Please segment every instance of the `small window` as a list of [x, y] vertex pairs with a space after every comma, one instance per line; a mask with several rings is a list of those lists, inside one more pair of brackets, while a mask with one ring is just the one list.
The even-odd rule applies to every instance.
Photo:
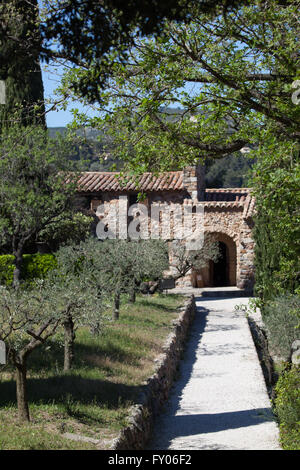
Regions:
[[136, 193], [131, 193], [128, 198], [129, 202], [129, 206], [131, 206], [138, 203], [138, 194]]
[[98, 206], [102, 204], [102, 200], [99, 198], [95, 199], [92, 199], [90, 203], [90, 207], [92, 211], [96, 212], [98, 207]]

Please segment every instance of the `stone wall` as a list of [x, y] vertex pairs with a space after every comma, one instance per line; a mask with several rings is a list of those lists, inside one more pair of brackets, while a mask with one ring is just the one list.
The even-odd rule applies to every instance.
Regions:
[[140, 397], [137, 404], [132, 407], [131, 413], [127, 427], [122, 430], [119, 435], [114, 441], [111, 449], [116, 450], [143, 450], [151, 437], [154, 419], [159, 413], [163, 404], [168, 397], [176, 375], [179, 363], [189, 331], [189, 329], [194, 317], [196, 309], [194, 297], [192, 296], [186, 303], [178, 319], [174, 323], [174, 327], [173, 331], [168, 337], [163, 349], [163, 354], [157, 358], [155, 372], [146, 382], [143, 386]]
[[253, 224], [252, 220], [243, 219], [241, 224], [239, 242], [239, 254], [238, 277], [238, 287], [251, 291], [253, 287], [254, 283], [254, 242], [252, 234]]
[[[127, 227], [132, 223], [136, 226], [140, 223], [142, 230], [146, 229], [150, 238], [159, 238], [168, 241], [178, 238], [178, 235], [184, 226], [183, 217], [188, 206], [193, 218], [192, 227], [196, 227], [196, 218], [201, 216], [195, 212], [194, 214], [193, 208], [199, 201], [185, 197], [188, 195], [183, 191], [168, 191], [149, 194], [146, 200], [142, 200], [140, 207], [145, 208], [145, 216], [139, 208], [130, 211], [130, 217], [126, 216], [129, 205], [130, 194], [126, 195], [119, 193], [107, 193], [103, 194], [102, 200], [94, 198], [91, 202], [91, 208], [95, 211], [100, 203], [103, 204], [103, 216], [99, 216], [112, 232], [116, 232], [116, 237], [127, 238]], [[254, 243], [252, 237], [252, 220], [244, 218], [244, 202], [206, 202], [199, 202], [204, 208], [204, 236], [212, 235], [215, 240], [226, 243], [229, 255], [229, 284], [245, 289], [251, 289], [254, 282], [254, 270], [253, 266], [254, 254]], [[177, 284], [181, 286], [191, 286], [192, 272], [184, 278], [179, 280]], [[211, 285], [209, 265], [203, 275], [206, 287]], [[124, 216], [120, 217], [120, 208], [123, 208]], [[170, 250], [170, 267], [172, 267], [172, 254]], [[121, 230], [122, 227], [126, 228], [122, 234]], [[159, 209], [154, 217], [155, 209]], [[189, 176], [193, 180], [196, 176]]]
[[[143, 232], [147, 232], [146, 238], [159, 238], [169, 242], [180, 237], [180, 234], [184, 228], [185, 215], [191, 213], [193, 230], [197, 225], [198, 217], [201, 217], [197, 207], [204, 207], [204, 236], [212, 235], [216, 241], [225, 243], [229, 260], [228, 273], [228, 285], [234, 285], [251, 291], [254, 283], [254, 242], [252, 236], [253, 221], [251, 215], [253, 211], [254, 198], [249, 194], [241, 199], [231, 200], [222, 200], [222, 193], [216, 193], [215, 200], [205, 200], [202, 196], [203, 188], [201, 171], [203, 169], [199, 166], [185, 168], [183, 176], [183, 189], [160, 191], [153, 190], [146, 194], [146, 199], [141, 200], [140, 206], [132, 210], [127, 218], [127, 212], [136, 194], [135, 192], [107, 191], [90, 196], [90, 208], [103, 223], [101, 233], [107, 235], [111, 232], [115, 233], [116, 238], [127, 238], [127, 228], [139, 227]], [[212, 285], [212, 266], [211, 263], [202, 273], [204, 287]], [[178, 286], [192, 286], [193, 273], [189, 272], [184, 278], [177, 281]], [[102, 203], [102, 215], [95, 210]], [[170, 250], [170, 268], [172, 271], [172, 250]], [[209, 196], [211, 191], [219, 190], [207, 190]]]
[[184, 168], [183, 173], [183, 185], [189, 194], [191, 198], [200, 201], [204, 201], [205, 197], [205, 165], [201, 162], [195, 166], [191, 166]]
[[[235, 284], [240, 288], [252, 290], [254, 280], [254, 242], [252, 236], [252, 228], [251, 221], [244, 220], [243, 213], [243, 204], [223, 203], [221, 204], [212, 204], [205, 207], [205, 224], [204, 231], [213, 235], [215, 240], [225, 242], [229, 250], [229, 255], [230, 263], [229, 267], [231, 284]], [[235, 275], [232, 271], [235, 270]]]

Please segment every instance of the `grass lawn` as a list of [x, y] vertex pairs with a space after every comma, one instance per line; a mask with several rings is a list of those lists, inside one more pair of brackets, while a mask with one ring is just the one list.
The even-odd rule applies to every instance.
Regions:
[[[63, 352], [62, 337], [50, 342], [34, 351], [28, 362], [28, 394], [31, 418], [30, 424], [24, 425], [18, 424], [15, 394], [15, 385], [12, 372], [7, 366], [0, 369], [0, 450], [14, 449], [109, 449], [111, 439], [115, 438], [122, 427], [126, 424], [129, 408], [134, 402], [140, 391], [143, 383], [154, 371], [154, 358], [162, 352], [162, 346], [172, 327], [172, 322], [178, 315], [178, 306], [183, 304], [183, 298], [175, 295], [156, 295], [149, 297], [139, 296], [135, 304], [122, 303], [119, 322], [110, 322], [99, 336], [92, 336], [88, 329], [81, 329], [76, 332], [74, 369], [69, 373], [63, 373]], [[102, 440], [100, 445], [81, 441], [77, 442], [61, 437], [66, 432]]]

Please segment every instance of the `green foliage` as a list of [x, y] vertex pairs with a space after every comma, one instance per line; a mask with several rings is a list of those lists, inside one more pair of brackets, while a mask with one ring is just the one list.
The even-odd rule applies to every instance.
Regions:
[[52, 294], [51, 290], [47, 288], [42, 281], [38, 281], [29, 289], [15, 289], [1, 286], [0, 305], [1, 316], [0, 319], [0, 339], [6, 343], [9, 358], [14, 365], [23, 364], [29, 354], [47, 338], [55, 333], [59, 320], [56, 313], [53, 309], [51, 300]]
[[[40, 254], [30, 254], [24, 255], [24, 262], [22, 268], [23, 269], [22, 276], [25, 281], [31, 281], [38, 278], [43, 279], [50, 270], [55, 268], [57, 264], [55, 256], [51, 254]], [[13, 283], [14, 261], [14, 255], [2, 255], [0, 258], [0, 284], [3, 285], [9, 286]]]
[[[43, 129], [35, 127], [27, 128], [11, 127], [0, 140], [0, 201], [1, 205], [0, 214], [0, 243], [10, 242], [13, 251], [27, 239], [31, 239], [52, 222], [54, 218], [65, 212], [71, 197], [74, 193], [75, 187], [75, 177], [70, 172], [76, 168], [68, 159], [68, 140], [51, 140]], [[68, 174], [70, 179], [67, 184]]]
[[38, 241], [44, 242], [51, 247], [51, 250], [58, 249], [59, 245], [65, 244], [78, 243], [88, 238], [90, 235], [93, 218], [80, 212], [76, 212], [74, 213], [70, 212], [65, 214], [60, 215], [54, 219], [52, 224], [45, 227], [38, 235]]
[[276, 394], [276, 397], [274, 401], [275, 411], [280, 421], [281, 441], [284, 450], [300, 450], [300, 370], [299, 366], [293, 366], [290, 370], [283, 373], [277, 382], [275, 390]]
[[34, 418], [29, 425], [23, 426], [16, 420], [15, 393], [15, 385], [11, 371], [7, 366], [4, 372], [0, 368], [1, 392], [0, 401], [1, 405], [0, 416], [0, 449], [80, 449], [87, 446], [94, 449], [95, 445], [64, 440], [57, 430], [76, 433], [80, 430], [80, 434], [105, 440], [117, 436], [121, 428], [126, 425], [126, 419], [129, 415], [131, 406], [139, 396], [140, 385], [153, 373], [153, 361], [172, 328], [172, 323], [178, 316], [177, 310], [183, 299], [176, 296], [155, 295], [150, 297], [138, 297], [136, 304], [130, 306], [124, 302], [121, 307], [120, 323], [109, 324], [101, 336], [91, 335], [88, 328], [79, 328], [76, 332], [76, 337], [74, 367], [71, 374], [63, 373], [62, 349], [58, 342], [57, 335], [33, 352], [28, 363], [29, 376], [27, 389], [31, 412]]
[[193, 269], [198, 271], [207, 266], [210, 260], [215, 262], [219, 259], [220, 253], [218, 243], [214, 242], [207, 238], [204, 242], [202, 248], [196, 251], [188, 251], [185, 246], [178, 241], [172, 242], [172, 259], [173, 257], [172, 266], [175, 270], [174, 274], [174, 278], [177, 279], [184, 276], [188, 273]]
[[137, 284], [145, 279], [150, 280], [156, 280], [162, 277], [163, 271], [168, 268], [168, 253], [166, 243], [159, 240], [106, 240], [102, 241], [94, 239], [90, 239], [79, 244], [62, 247], [56, 254], [61, 271], [67, 274], [71, 273], [76, 274], [84, 270], [87, 283], [92, 283], [95, 289], [109, 293], [120, 292], [127, 293], [131, 291], [133, 283]]
[[[209, 186], [244, 184], [248, 162], [244, 165], [236, 151], [249, 146], [254, 163], [253, 176], [247, 185], [253, 187], [257, 210], [254, 233], [255, 243], [256, 293], [264, 302], [286, 292], [294, 292], [299, 285], [300, 267], [300, 222], [299, 218], [300, 196], [299, 129], [300, 107], [292, 102], [293, 83], [299, 76], [299, 55], [295, 32], [298, 28], [298, 2], [281, 3], [275, 0], [268, 1], [268, 9], [259, 0], [240, 4], [238, 9], [228, 12], [228, 16], [204, 14], [195, 4], [191, 8], [192, 21], [188, 25], [167, 20], [159, 36], [144, 39], [138, 38], [130, 50], [127, 63], [115, 62], [110, 87], [101, 92], [98, 102], [100, 116], [92, 119], [76, 114], [77, 121], [102, 130], [107, 129], [113, 140], [115, 155], [125, 162], [125, 169], [136, 172], [168, 170], [194, 164], [200, 158], [206, 159], [208, 170], [206, 177]], [[76, 83], [76, 73], [80, 80], [86, 72], [75, 70], [64, 81], [62, 93], [69, 82]], [[225, 157], [228, 164], [226, 168], [218, 162], [211, 166], [211, 161]], [[170, 112], [170, 106], [177, 106], [176, 113]], [[236, 170], [244, 175], [237, 178]]]
[[0, 258], [0, 284], [8, 286], [12, 284], [13, 280], [14, 264], [14, 256], [12, 255], [1, 255]]
[[[72, 62], [78, 69], [83, 63], [87, 73], [82, 75], [80, 82], [76, 82], [76, 90], [80, 90], [91, 103], [99, 97], [99, 86], [103, 88], [108, 85], [112, 67], [116, 63], [123, 62], [127, 55], [128, 47], [132, 44], [133, 38], [136, 34], [146, 36], [160, 30], [166, 18], [178, 20], [189, 20], [190, 16], [189, 6], [195, 3], [200, 3], [196, 0], [167, 0], [163, 2], [156, 0], [128, 0], [124, 3], [119, 0], [104, 0], [100, 3], [93, 0], [55, 0], [39, 2], [44, 5], [43, 14], [44, 19], [40, 28], [43, 47], [41, 51], [42, 55], [48, 59], [58, 58]], [[215, 11], [217, 2], [201, 2], [202, 11]], [[229, 8], [242, 0], [218, 0], [217, 5]]]
[[[99, 330], [103, 323], [104, 318], [102, 314], [103, 304], [103, 295], [95, 295], [95, 285], [90, 282], [91, 276], [87, 277], [86, 272], [82, 268], [76, 273], [67, 271], [58, 256], [56, 268], [49, 270], [45, 279], [32, 282], [30, 286], [14, 288], [1, 286], [0, 305], [0, 340], [6, 343], [9, 361], [14, 365], [17, 373], [17, 395], [19, 419], [23, 421], [29, 421], [29, 411], [26, 393], [26, 363], [29, 355], [38, 347], [57, 332], [62, 325], [69, 336], [65, 335], [65, 369], [71, 367], [73, 357], [74, 331], [74, 325], [89, 325]], [[42, 273], [44, 266], [36, 262], [35, 269]], [[34, 271], [28, 271], [32, 275]]]
[[300, 296], [287, 293], [268, 302], [263, 306], [263, 319], [268, 331], [269, 342], [272, 347], [275, 354], [287, 361], [290, 357], [291, 346], [293, 341], [300, 338], [300, 330], [299, 326], [300, 314]]
[[[105, 90], [98, 90], [99, 117], [90, 119], [76, 112], [78, 123], [106, 129], [111, 133], [115, 146], [115, 155], [128, 164], [128, 169], [137, 172], [167, 170], [193, 164], [200, 158], [221, 158], [227, 155], [232, 155], [246, 146], [253, 148], [263, 141], [266, 128], [280, 142], [299, 140], [299, 107], [292, 103], [292, 84], [297, 76], [299, 63], [297, 42], [294, 35], [297, 28], [297, 1], [279, 5], [277, 0], [269, 1], [267, 10], [259, 0], [240, 4], [238, 9], [228, 12], [228, 16], [204, 14], [199, 3], [190, 7], [192, 21], [188, 24], [167, 21], [158, 36], [146, 39], [136, 38], [134, 45], [129, 51], [127, 62], [114, 62], [110, 86]], [[61, 89], [63, 95], [70, 84], [75, 84], [91, 72], [78, 69], [67, 74]], [[181, 112], [171, 116], [168, 110], [171, 105], [179, 107]]]
[[99, 329], [103, 325], [106, 318], [103, 314], [103, 310], [107, 307], [108, 297], [108, 291], [103, 284], [103, 290], [99, 289], [101, 274], [98, 270], [96, 265], [90, 262], [90, 259], [82, 249], [83, 243], [78, 246], [76, 245], [65, 246], [56, 252], [55, 256], [57, 265], [55, 269], [49, 271], [45, 279], [45, 284], [51, 291], [53, 309], [60, 318], [63, 324], [70, 317], [76, 325], [89, 326]]
[[280, 143], [266, 132], [264, 138], [264, 143], [257, 149], [257, 162], [254, 167], [252, 182], [256, 203], [256, 213], [254, 230], [256, 279], [255, 290], [256, 294], [266, 301], [286, 292], [295, 292], [299, 285], [300, 275], [300, 193], [299, 189], [300, 173], [299, 149], [296, 143]]
[[[194, 4], [190, 9], [192, 20], [188, 25], [176, 22], [166, 22], [160, 34], [153, 38], [136, 38], [134, 46], [128, 53], [128, 63], [115, 61], [110, 85], [105, 91], [98, 89], [99, 117], [90, 120], [76, 113], [78, 123], [109, 130], [115, 144], [115, 155], [126, 163], [127, 169], [136, 172], [169, 170], [196, 163], [199, 159], [216, 159], [231, 155], [249, 145], [256, 160], [251, 185], [256, 198], [255, 239], [256, 292], [276, 344], [287, 352], [297, 319], [294, 313], [294, 298], [287, 294], [296, 292], [299, 286], [300, 265], [299, 236], [300, 178], [299, 155], [299, 107], [292, 102], [292, 83], [299, 77], [299, 45], [296, 39], [298, 27], [298, 2], [280, 2], [272, 0], [266, 4], [257, 0], [241, 4], [225, 16], [205, 14]], [[88, 83], [92, 71], [76, 70], [67, 75], [61, 89], [63, 95], [72, 86], [76, 89], [83, 79]], [[225, 176], [216, 165], [210, 176], [214, 182]], [[170, 105], [179, 106], [182, 112], [173, 117], [166, 111]], [[228, 184], [234, 181], [235, 174], [228, 172]], [[293, 391], [287, 388], [286, 400]], [[283, 422], [286, 418], [278, 413]]]
[[69, 139], [50, 139], [46, 131], [39, 127], [23, 127], [13, 126], [7, 130], [5, 134], [0, 134], [0, 246], [7, 246], [10, 252], [15, 256], [16, 264], [14, 279], [15, 285], [20, 282], [19, 275], [21, 271], [22, 256], [28, 243], [36, 241], [41, 231], [46, 229], [55, 222], [57, 218], [70, 211], [75, 193], [77, 176], [76, 170], [80, 167], [68, 158]]
[[220, 188], [249, 187], [249, 180], [251, 173], [251, 169], [254, 163], [253, 158], [248, 158], [247, 156], [239, 155], [235, 155], [233, 156], [227, 156], [221, 159], [217, 160], [212, 159], [207, 162], [205, 176], [206, 187], [211, 188]]
[[[84, 76], [80, 88], [83, 93], [93, 102], [99, 94], [98, 85], [104, 86], [109, 78], [112, 64], [123, 60], [135, 34], [147, 35], [159, 32], [166, 18], [189, 21], [191, 16], [190, 9], [196, 2], [203, 12], [219, 12], [226, 11], [241, 3], [246, 3], [247, 0], [225, 0], [198, 2], [198, 0], [167, 0], [163, 2], [156, 0], [128, 0], [124, 2], [117, 0], [103, 0], [99, 3], [92, 0], [30, 0], [6, 0], [1, 2], [0, 7], [1, 26], [0, 31], [0, 69], [2, 64], [20, 64], [21, 71], [23, 63], [35, 61], [40, 57], [48, 63], [57, 60], [72, 64], [78, 67], [83, 64], [89, 72], [88, 77]], [[38, 17], [38, 6], [41, 12]]]
[[[118, 169], [121, 169], [122, 163], [114, 159], [113, 154], [113, 143], [109, 137], [108, 133], [99, 131], [91, 128], [83, 128], [71, 130], [70, 127], [52, 127], [47, 129], [50, 137], [55, 138], [61, 136], [70, 136], [72, 143], [69, 153], [69, 159], [77, 161], [85, 161], [84, 169], [87, 171], [109, 171], [114, 164]], [[106, 151], [103, 150], [105, 146]]]
[[25, 280], [31, 281], [37, 278], [40, 279], [44, 279], [49, 271], [56, 268], [57, 264], [56, 257], [52, 254], [34, 254], [32, 255], [25, 255], [24, 258], [23, 268], [24, 276]]

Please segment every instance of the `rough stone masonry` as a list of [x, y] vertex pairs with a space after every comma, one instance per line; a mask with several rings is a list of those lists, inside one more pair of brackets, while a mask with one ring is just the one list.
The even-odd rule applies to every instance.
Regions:
[[[154, 231], [169, 244], [170, 269], [172, 266], [172, 242], [176, 237], [179, 222], [178, 215], [182, 213], [184, 208], [189, 208], [193, 218], [197, 216], [194, 208], [200, 204], [204, 209], [204, 239], [209, 238], [219, 243], [222, 253], [222, 260], [216, 263], [210, 262], [198, 272], [191, 271], [183, 278], [177, 281], [178, 285], [183, 286], [203, 287], [236, 286], [251, 292], [254, 282], [254, 242], [252, 237], [253, 217], [255, 206], [255, 201], [250, 188], [205, 189], [203, 168], [199, 165], [194, 167], [188, 167], [181, 171], [174, 171], [166, 172], [156, 175], [149, 173], [123, 180], [118, 172], [83, 172], [79, 180], [78, 189], [78, 204], [95, 217], [95, 224], [103, 219], [107, 225], [107, 231], [116, 230], [116, 236], [124, 236], [124, 228], [118, 227], [119, 208], [125, 206], [129, 212], [127, 219], [129, 223], [137, 217], [141, 217], [140, 211], [146, 214], [146, 219], [140, 219], [146, 223], [150, 238]], [[158, 206], [169, 208], [170, 226], [166, 225], [163, 213], [158, 216], [155, 224], [150, 220], [151, 212]], [[140, 210], [131, 210], [138, 201]], [[138, 196], [141, 192], [144, 196], [139, 203]], [[101, 215], [97, 210], [99, 206], [103, 207]]]

